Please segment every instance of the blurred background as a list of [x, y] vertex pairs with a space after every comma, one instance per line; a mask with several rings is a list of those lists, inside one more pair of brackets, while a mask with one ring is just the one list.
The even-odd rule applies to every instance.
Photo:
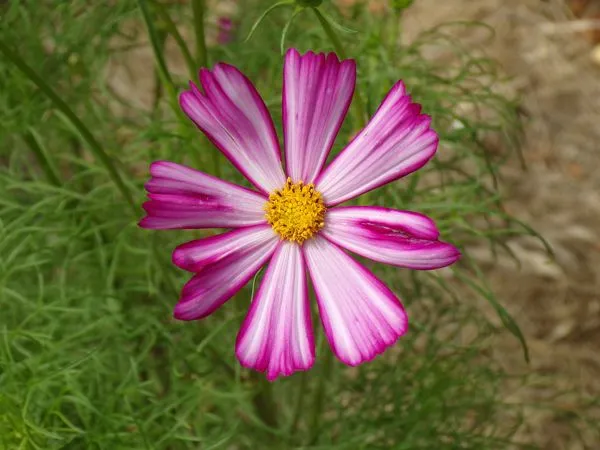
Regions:
[[[506, 393], [513, 401], [531, 403], [523, 433], [543, 448], [594, 448], [600, 445], [597, 434], [592, 434], [582, 443], [577, 443], [563, 419], [584, 412], [586, 405], [597, 404], [600, 387], [600, 269], [599, 223], [600, 219], [600, 179], [596, 174], [600, 160], [600, 2], [595, 0], [547, 1], [508, 0], [504, 1], [487, 0], [475, 2], [454, 0], [441, 3], [426, 0], [415, 2], [404, 20], [406, 34], [410, 35], [433, 24], [448, 20], [481, 20], [494, 28], [497, 36], [492, 43], [484, 44], [486, 53], [498, 60], [509, 78], [501, 88], [518, 95], [524, 132], [523, 155], [527, 169], [523, 172], [515, 159], [502, 170], [501, 188], [509, 211], [532, 226], [550, 243], [555, 253], [555, 262], [549, 264], [542, 251], [527, 238], [510, 239], [507, 243], [519, 257], [522, 267], [515, 267], [507, 259], [487, 260], [487, 271], [494, 291], [521, 326], [531, 348], [531, 365], [526, 369], [513, 341], [501, 337], [493, 350], [507, 371], [531, 370], [533, 376], [526, 386]], [[534, 406], [550, 398], [560, 409], [552, 412]], [[472, 46], [482, 45], [476, 37], [470, 36]], [[596, 405], [594, 419], [598, 420]], [[574, 400], [578, 395], [583, 403]]]
[[[441, 161], [425, 174], [380, 194], [377, 201], [433, 214], [446, 241], [458, 243], [467, 256], [463, 268], [431, 277], [381, 272], [406, 301], [415, 323], [413, 337], [367, 368], [348, 369], [336, 363], [333, 371], [319, 362], [312, 371], [268, 387], [238, 367], [231, 350], [250, 295], [250, 287], [236, 299], [241, 305], [198, 324], [178, 324], [169, 317], [186, 275], [168, 267], [172, 247], [201, 234], [160, 235], [136, 229], [149, 162], [167, 158], [197, 167], [213, 160], [224, 179], [237, 176], [176, 111], [174, 97], [194, 74], [189, 60], [197, 57], [198, 20], [189, 1], [24, 1], [0, 1], [0, 62], [0, 444], [5, 449], [88, 449], [389, 448], [398, 449], [487, 448], [600, 449], [600, 0], [416, 0], [412, 2], [377, 0], [334, 0], [319, 7], [354, 34], [336, 27], [350, 57], [358, 58], [358, 84], [370, 113], [394, 81], [401, 78], [436, 121], [444, 149], [460, 157]], [[281, 54], [279, 39], [294, 10], [285, 6], [268, 15], [248, 42], [243, 42], [254, 22], [274, 1], [206, 1], [204, 27], [210, 62], [232, 61], [257, 84], [279, 127]], [[304, 10], [291, 23], [284, 45], [319, 51], [333, 50], [314, 17]], [[120, 174], [139, 211], [133, 219], [110, 167]], [[446, 68], [467, 68], [454, 84], [442, 77]], [[507, 226], [486, 228], [479, 223], [499, 213]], [[347, 120], [336, 148], [358, 128]], [[65, 111], [65, 107], [79, 117], [92, 138]], [[524, 360], [523, 339], [527, 344], [530, 362]], [[479, 279], [476, 289], [463, 278]], [[445, 177], [452, 170], [465, 178]]]

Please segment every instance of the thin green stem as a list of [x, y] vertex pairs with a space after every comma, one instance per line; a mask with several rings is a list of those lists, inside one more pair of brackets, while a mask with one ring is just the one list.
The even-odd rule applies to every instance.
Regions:
[[155, 6], [156, 10], [163, 21], [166, 30], [175, 40], [186, 62], [189, 74], [192, 79], [196, 77], [196, 64], [187, 44], [186, 44], [175, 23], [168, 13], [164, 5], [156, 1]]
[[169, 100], [174, 111], [178, 112], [179, 110], [177, 106], [175, 86], [167, 66], [163, 51], [159, 34], [151, 17], [147, 0], [138, 0], [138, 4], [140, 8], [148, 33], [152, 47], [159, 73], [169, 95]]
[[24, 133], [23, 138], [24, 141], [34, 154], [48, 181], [55, 186], [61, 186], [62, 184], [58, 171], [43, 145], [41, 140], [33, 128], [29, 128], [27, 132]]
[[[163, 96], [164, 92], [162, 79], [159, 68], [155, 67], [154, 74], [154, 91], [152, 107], [152, 113], [153, 117], [158, 117], [160, 102]], [[157, 30], [158, 34], [160, 49], [161, 53], [163, 53], [166, 42], [167, 34], [164, 30]]]
[[333, 354], [330, 350], [325, 353], [321, 376], [319, 378], [319, 383], [315, 392], [314, 405], [311, 417], [310, 428], [310, 439], [307, 445], [314, 445], [318, 440], [321, 428], [320, 425], [321, 417], [323, 409], [327, 383], [331, 382], [330, 378], [333, 360]]
[[279, 426], [278, 411], [277, 404], [274, 398], [273, 391], [273, 384], [267, 381], [262, 374], [254, 371], [249, 374], [253, 380], [260, 388], [252, 400], [257, 414], [267, 426], [277, 429]]
[[106, 169], [110, 177], [120, 192], [135, 216], [139, 214], [138, 207], [134, 201], [133, 196], [130, 190], [123, 180], [114, 161], [117, 158], [111, 158], [96, 139], [88, 128], [60, 96], [57, 92], [52, 89], [37, 72], [26, 63], [18, 54], [14, 52], [0, 40], [0, 51], [9, 60], [31, 81], [53, 102], [55, 107], [59, 110], [76, 130], [87, 144], [94, 155]]
[[205, 9], [204, 0], [192, 0], [192, 6], [194, 22], [194, 27], [196, 43], [196, 62], [201, 67], [208, 67], [208, 58], [205, 37], [204, 21]]
[[[164, 258], [160, 258], [160, 252], [163, 247], [158, 239], [152, 239], [152, 244], [151, 249], [155, 258], [163, 267], [166, 276], [163, 283], [163, 287], [168, 291], [168, 295], [174, 298], [178, 298], [179, 294], [179, 287], [178, 287], [173, 274], [173, 265], [165, 262]], [[218, 365], [220, 365], [232, 379], [235, 375], [235, 370], [227, 361], [223, 359], [219, 352], [215, 347], [213, 343], [208, 342], [205, 348], [211, 359]], [[199, 330], [199, 339], [202, 340], [206, 338], [206, 334], [203, 330]]]
[[154, 85], [152, 107], [152, 115], [156, 121], [156, 117], [158, 117], [160, 102], [163, 96], [164, 90], [163, 85], [159, 71], [156, 68], [154, 71]]
[[[320, 12], [317, 8], [312, 8], [320, 24], [333, 46], [338, 56], [342, 59], [347, 59], [347, 54], [342, 43], [329, 22]], [[357, 128], [361, 128], [365, 125], [367, 117], [367, 112], [361, 97], [360, 93], [355, 91], [353, 105], [353, 111], [357, 124]]]
[[312, 8], [321, 26], [334, 47], [335, 51], [341, 59], [347, 59], [347, 54], [340, 40], [327, 20], [320, 12], [317, 8]]
[[282, 31], [282, 33], [280, 41], [280, 51], [282, 55], [284, 54], [285, 50], [285, 40], [290, 27], [293, 22], [295, 18], [303, 9], [299, 7], [297, 7], [294, 11], [292, 15], [287, 22], [284, 27]]
[[[347, 54], [342, 43], [330, 23], [317, 8], [312, 8], [319, 22], [332, 44], [336, 52], [341, 59], [347, 59]], [[368, 114], [359, 91], [355, 89], [352, 106], [352, 112], [356, 123], [355, 128], [357, 129], [361, 129], [366, 125], [368, 118]], [[369, 194], [364, 194], [360, 199], [361, 204], [369, 204]]]
[[[196, 48], [196, 62], [198, 67], [208, 67], [209, 63], [205, 37], [205, 26], [204, 22], [205, 16], [205, 0], [192, 0], [192, 7], [193, 13]], [[221, 177], [221, 167], [219, 163], [219, 155], [216, 148], [212, 148], [212, 163], [213, 169], [212, 173], [217, 177]], [[208, 139], [203, 139], [203, 142], [208, 143]]]
[[[180, 120], [182, 133], [188, 133], [186, 126], [187, 121], [179, 106], [177, 99], [177, 90], [169, 71], [166, 62], [164, 55], [163, 48], [161, 44], [160, 34], [151, 18], [147, 0], [137, 0], [144, 19], [155, 57], [157, 67], [160, 78], [168, 93], [170, 106], [173, 111]], [[201, 167], [202, 163], [197, 153], [192, 156], [197, 167]], [[160, 15], [160, 7], [159, 12]]]
[[[257, 388], [252, 400], [253, 405], [257, 415], [263, 423], [263, 424], [272, 429], [279, 429], [279, 417], [278, 408], [273, 393], [273, 383], [269, 382], [265, 379], [264, 374], [252, 370], [249, 373], [249, 378], [252, 386]], [[242, 294], [238, 293], [234, 299], [239, 301], [233, 301], [238, 312], [244, 313], [247, 306], [247, 301], [242, 299]]]
[[294, 0], [285, 0], [279, 2], [272, 5], [263, 12], [254, 23], [251, 28], [247, 36], [244, 41], [245, 42], [249, 41], [259, 25], [270, 13], [279, 7], [289, 5], [293, 5]]
[[[162, 44], [160, 34], [155, 25], [150, 14], [147, 0], [137, 0], [148, 32], [154, 55], [159, 76], [168, 94], [170, 107], [180, 120], [181, 132], [187, 134], [186, 121], [185, 117], [178, 104], [177, 97], [177, 90], [167, 66]], [[201, 167], [202, 164], [196, 152], [192, 156], [197, 167]], [[157, 11], [161, 14], [160, 6]]]
[[305, 371], [300, 374], [300, 385], [298, 391], [297, 401], [295, 407], [294, 413], [290, 427], [290, 431], [289, 432], [290, 438], [293, 438], [296, 433], [301, 415], [302, 415], [306, 388], [307, 387], [308, 375]]
[[401, 27], [402, 15], [400, 11], [398, 13], [391, 15], [389, 26], [389, 42], [390, 56], [391, 60], [395, 60], [396, 56], [398, 53], [398, 48], [400, 45], [399, 41], [400, 39]]

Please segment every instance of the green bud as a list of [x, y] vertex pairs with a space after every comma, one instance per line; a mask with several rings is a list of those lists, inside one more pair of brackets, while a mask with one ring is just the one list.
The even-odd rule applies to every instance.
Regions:
[[401, 11], [411, 6], [414, 1], [415, 0], [393, 0], [392, 2], [392, 6], [395, 10], [400, 11]]
[[296, 4], [302, 7], [317, 7], [321, 5], [322, 1], [323, 0], [296, 0]]

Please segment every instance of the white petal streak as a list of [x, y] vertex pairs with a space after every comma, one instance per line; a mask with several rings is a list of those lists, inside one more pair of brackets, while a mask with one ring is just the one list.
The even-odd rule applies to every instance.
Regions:
[[279, 376], [287, 376], [297, 371], [309, 369], [313, 364], [315, 355], [314, 342], [307, 291], [306, 276], [300, 248], [297, 244], [282, 240], [273, 256], [261, 284], [238, 336], [236, 347], [236, 354], [242, 365], [266, 373], [268, 379], [272, 381]]
[[433, 221], [425, 216], [417, 213], [372, 206], [355, 206], [351, 207], [336, 207], [329, 210], [326, 219], [326, 225], [321, 234], [332, 242], [357, 254], [383, 263], [420, 270], [430, 270], [447, 266], [455, 262], [460, 256], [460, 252], [453, 245], [437, 240], [439, 233]]
[[204, 94], [191, 82], [190, 90], [182, 93], [179, 100], [183, 110], [236, 167], [258, 188], [267, 194], [285, 183], [278, 141], [273, 122], [263, 101], [251, 82], [236, 68], [227, 64], [221, 63], [216, 65], [212, 71], [205, 69], [200, 70], [200, 79]]
[[211, 264], [202, 267], [200, 271], [183, 287], [179, 303], [175, 306], [174, 315], [179, 320], [196, 320], [208, 316], [228, 300], [245, 285], [270, 258], [278, 245], [279, 239], [272, 233], [269, 239], [249, 239], [246, 245], [241, 245], [234, 251], [229, 251], [224, 255], [208, 255], [215, 256], [215, 261]]
[[407, 316], [398, 298], [379, 280], [369, 271], [350, 257], [340, 248], [324, 239], [318, 237], [304, 242], [303, 253], [315, 290], [321, 318], [327, 338], [336, 356], [346, 364], [354, 366], [370, 360], [396, 342], [407, 330]]
[[286, 55], [284, 67], [283, 123], [286, 157], [286, 165], [289, 176], [295, 181], [301, 180], [307, 183], [312, 183], [321, 169], [331, 149], [349, 107], [355, 87], [356, 75], [356, 66], [354, 60], [344, 60], [340, 62], [334, 53], [324, 54], [316, 54], [310, 51], [301, 56], [296, 49], [289, 49]]
[[173, 263], [180, 268], [196, 273], [200, 272], [206, 268], [211, 266], [219, 261], [232, 256], [236, 259], [242, 254], [246, 252], [250, 249], [259, 248], [267, 245], [272, 241], [278, 240], [279, 236], [275, 233], [270, 225], [265, 224], [235, 229], [221, 234], [187, 242], [177, 247], [174, 251], [172, 257]]
[[327, 205], [332, 206], [356, 197], [366, 192], [416, 171], [428, 162], [434, 155], [437, 148], [438, 139], [437, 134], [430, 128], [431, 118], [420, 113], [420, 106], [414, 103], [406, 93], [403, 83], [399, 81], [390, 91], [368, 124], [320, 175], [315, 182], [316, 187], [323, 195]]
[[263, 195], [188, 167], [170, 161], [156, 161], [150, 167], [151, 178], [145, 185], [150, 200], [143, 205], [148, 215], [139, 223], [142, 228], [162, 229], [224, 228], [247, 226], [265, 223], [263, 207], [268, 199]]

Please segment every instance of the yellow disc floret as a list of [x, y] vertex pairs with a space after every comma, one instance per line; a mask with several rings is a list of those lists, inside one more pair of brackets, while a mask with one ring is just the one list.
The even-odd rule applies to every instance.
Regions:
[[314, 235], [324, 226], [324, 218], [326, 209], [321, 196], [312, 183], [307, 185], [301, 181], [294, 184], [289, 177], [284, 187], [271, 193], [265, 207], [267, 221], [282, 238], [301, 244]]

